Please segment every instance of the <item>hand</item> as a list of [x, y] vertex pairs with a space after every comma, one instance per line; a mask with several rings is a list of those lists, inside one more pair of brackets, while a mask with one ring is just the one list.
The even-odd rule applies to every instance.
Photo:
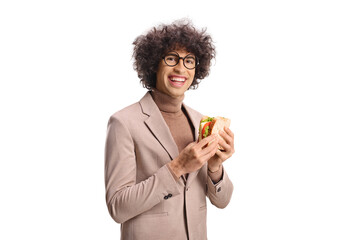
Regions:
[[171, 161], [168, 165], [176, 176], [179, 178], [182, 175], [188, 173], [193, 172], [201, 168], [210, 158], [214, 156], [218, 148], [218, 139], [216, 135], [210, 136], [201, 140], [201, 141], [197, 143], [193, 142], [188, 145], [180, 152], [179, 156]]
[[219, 137], [219, 145], [225, 150], [223, 151], [218, 150], [214, 156], [209, 159], [208, 164], [208, 168], [210, 172], [215, 172], [219, 170], [223, 162], [229, 158], [233, 155], [235, 151], [234, 146], [234, 135], [232, 131], [228, 128], [226, 127], [225, 126], [224, 131], [220, 131], [219, 134], [223, 139]]

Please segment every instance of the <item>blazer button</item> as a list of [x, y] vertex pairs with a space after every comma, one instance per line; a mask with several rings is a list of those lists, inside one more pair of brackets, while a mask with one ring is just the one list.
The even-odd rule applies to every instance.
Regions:
[[217, 192], [220, 192], [221, 191], [221, 187], [220, 186], [217, 190]]
[[172, 196], [171, 192], [169, 195], [168, 193], [168, 198], [172, 197]]
[[167, 198], [168, 200], [168, 195], [164, 196], [165, 201]]

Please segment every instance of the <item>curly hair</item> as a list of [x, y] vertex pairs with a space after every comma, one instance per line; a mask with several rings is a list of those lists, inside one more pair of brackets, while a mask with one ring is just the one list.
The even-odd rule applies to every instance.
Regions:
[[183, 48], [187, 51], [193, 53], [199, 61], [195, 71], [194, 79], [190, 87], [195, 90], [202, 79], [209, 75], [211, 61], [215, 56], [215, 46], [213, 45], [213, 41], [210, 35], [206, 33], [206, 28], [201, 30], [196, 29], [189, 20], [180, 20], [168, 25], [163, 24], [153, 28], [144, 35], [137, 37], [133, 43], [134, 47], [133, 56], [134, 60], [134, 70], [137, 71], [140, 81], [144, 87], [150, 90], [156, 87], [156, 73], [158, 69], [159, 62], [167, 52], [178, 48]]

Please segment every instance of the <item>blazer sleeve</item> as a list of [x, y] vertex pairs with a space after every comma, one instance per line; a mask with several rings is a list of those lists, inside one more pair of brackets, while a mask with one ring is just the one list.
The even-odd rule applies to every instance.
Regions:
[[121, 120], [112, 116], [109, 120], [108, 124], [105, 148], [105, 175], [106, 201], [109, 213], [116, 222], [122, 223], [150, 209], [157, 204], [164, 200], [164, 196], [176, 196], [180, 193], [175, 180], [166, 165], [162, 167], [153, 175], [143, 181], [136, 183], [136, 159], [134, 142], [129, 130]]
[[207, 195], [211, 203], [215, 206], [219, 208], [225, 208], [228, 204], [230, 201], [232, 195], [233, 189], [233, 185], [226, 172], [222, 166], [222, 170], [223, 172], [222, 177], [219, 182], [218, 181], [215, 185], [209, 176], [207, 178]]

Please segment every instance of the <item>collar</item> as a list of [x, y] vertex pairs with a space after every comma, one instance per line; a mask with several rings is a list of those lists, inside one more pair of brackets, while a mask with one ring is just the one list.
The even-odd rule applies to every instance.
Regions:
[[168, 113], [177, 113], [181, 111], [182, 103], [185, 96], [183, 95], [175, 98], [163, 93], [156, 89], [152, 89], [152, 91], [150, 92], [153, 99], [156, 104], [160, 110], [160, 111]]

